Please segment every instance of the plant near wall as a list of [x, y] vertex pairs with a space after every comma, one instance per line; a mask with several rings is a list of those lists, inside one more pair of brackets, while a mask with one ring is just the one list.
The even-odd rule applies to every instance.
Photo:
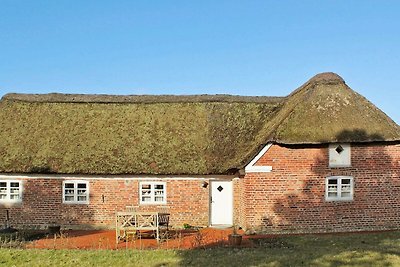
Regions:
[[184, 223], [183, 226], [184, 229], [191, 229], [192, 227], [190, 224], [186, 223]]

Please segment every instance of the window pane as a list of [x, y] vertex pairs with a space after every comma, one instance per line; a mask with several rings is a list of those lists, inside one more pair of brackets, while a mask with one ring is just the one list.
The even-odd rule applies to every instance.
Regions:
[[149, 196], [142, 196], [142, 202], [151, 202], [151, 197]]
[[349, 186], [351, 182], [350, 181], [352, 180], [348, 179], [342, 179], [342, 184], [349, 184]]
[[85, 196], [78, 196], [78, 201], [80, 201], [85, 202], [87, 199], [87, 197]]
[[10, 193], [13, 194], [18, 194], [19, 192], [19, 188], [10, 188]]
[[74, 184], [72, 183], [65, 183], [65, 188], [74, 188]]
[[0, 194], [7, 194], [7, 188], [1, 187], [0, 190]]
[[11, 200], [16, 200], [20, 199], [19, 194], [11, 194], [10, 197]]
[[351, 193], [349, 192], [342, 192], [341, 196], [344, 197], [350, 197], [351, 195]]
[[78, 188], [86, 188], [86, 183], [78, 183]]
[[341, 184], [342, 182], [341, 191], [341, 196], [345, 198], [350, 197], [351, 197], [351, 179], [342, 179]]
[[328, 192], [337, 192], [337, 185], [328, 185]]
[[155, 187], [155, 189], [163, 189], [164, 187], [164, 185], [160, 184], [156, 184]]
[[66, 189], [65, 191], [65, 195], [74, 195], [75, 190], [73, 189]]
[[342, 191], [350, 192], [351, 190], [351, 186], [349, 185], [342, 185]]
[[338, 180], [336, 179], [329, 179], [328, 182], [327, 193], [328, 197], [333, 198], [338, 197]]
[[7, 195], [5, 194], [1, 194], [0, 192], [0, 199], [6, 199], [7, 197]]
[[164, 191], [162, 190], [156, 190], [155, 193], [155, 195], [163, 195], [164, 193]]
[[19, 188], [19, 182], [11, 182], [10, 185], [10, 187], [14, 187], [15, 189], [15, 187]]
[[142, 190], [142, 195], [151, 195], [151, 190]]
[[78, 195], [86, 195], [86, 189], [78, 189], [77, 192]]
[[141, 187], [143, 189], [151, 189], [151, 185], [149, 184], [142, 184]]
[[162, 184], [155, 184], [155, 189], [154, 194], [155, 196], [154, 201], [157, 202], [163, 202], [164, 200], [164, 185]]
[[152, 198], [151, 200], [151, 184], [141, 184], [141, 202], [151, 202]]
[[74, 196], [65, 196], [65, 201], [74, 201]]
[[164, 198], [163, 196], [156, 196], [155, 199], [156, 202], [163, 202]]

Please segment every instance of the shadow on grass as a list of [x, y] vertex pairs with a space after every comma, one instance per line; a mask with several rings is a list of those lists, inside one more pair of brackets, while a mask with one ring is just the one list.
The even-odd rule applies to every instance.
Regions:
[[117, 250], [107, 249], [103, 250], [85, 249], [66, 250], [46, 249], [41, 250], [19, 249], [0, 249], [0, 265], [12, 266], [26, 265], [28, 261], [30, 266], [73, 266], [78, 264], [82, 266], [208, 266], [346, 266], [400, 266], [400, 232], [360, 233], [328, 235], [313, 235], [279, 236], [271, 238], [252, 238], [257, 247], [251, 248], [236, 248], [220, 246], [218, 241], [213, 248], [205, 247], [185, 250], [157, 249], [134, 249], [130, 248]]
[[365, 233], [359, 233], [332, 235], [318, 235], [286, 236], [262, 239], [258, 238], [254, 240], [257, 248], [237, 248], [223, 247], [188, 250], [182, 250], [177, 253], [181, 258], [180, 265], [185, 266], [298, 266], [400, 266], [400, 232]]

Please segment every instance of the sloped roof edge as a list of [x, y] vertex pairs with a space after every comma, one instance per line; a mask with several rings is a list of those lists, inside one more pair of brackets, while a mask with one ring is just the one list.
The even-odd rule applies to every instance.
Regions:
[[286, 98], [284, 97], [252, 96], [245, 96], [222, 94], [210, 95], [206, 94], [202, 95], [107, 95], [99, 94], [95, 95], [77, 94], [63, 94], [59, 93], [39, 94], [28, 94], [10, 93], [3, 96], [3, 100], [27, 102], [52, 103], [102, 103], [106, 104], [111, 103], [132, 103], [136, 104], [141, 103], [195, 103], [216, 102], [239, 103], [274, 103], [282, 101]]

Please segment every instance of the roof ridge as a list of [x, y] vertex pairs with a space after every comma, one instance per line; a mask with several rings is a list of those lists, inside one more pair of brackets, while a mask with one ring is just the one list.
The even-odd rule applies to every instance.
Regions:
[[294, 96], [302, 90], [310, 85], [314, 85], [315, 86], [321, 84], [329, 85], [340, 84], [346, 84], [345, 80], [342, 77], [335, 73], [331, 72], [323, 72], [325, 73], [320, 73], [316, 75], [311, 78], [306, 82], [296, 89], [289, 94], [288, 97]]
[[193, 102], [196, 103], [211, 102], [254, 103], [277, 103], [283, 101], [286, 97], [262, 96], [246, 96], [223, 94], [218, 94], [180, 95], [118, 95], [96, 94], [63, 94], [59, 93], [39, 94], [26, 94], [10, 93], [3, 96], [2, 100], [29, 102], [52, 103], [189, 103]]

